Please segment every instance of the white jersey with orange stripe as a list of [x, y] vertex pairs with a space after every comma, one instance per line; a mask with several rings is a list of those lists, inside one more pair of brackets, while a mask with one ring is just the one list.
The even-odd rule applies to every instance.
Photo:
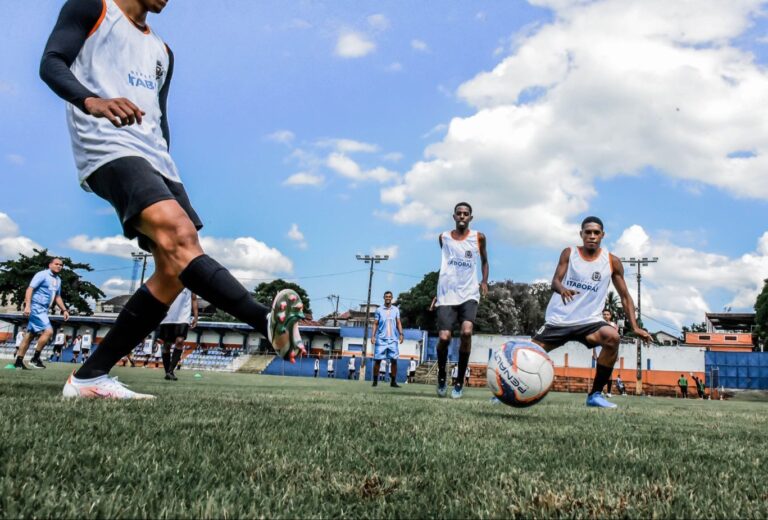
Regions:
[[106, 118], [96, 118], [84, 113], [72, 104], [67, 104], [67, 118], [79, 179], [84, 188], [88, 189], [86, 182], [89, 175], [103, 165], [121, 157], [134, 156], [144, 157], [163, 177], [181, 183], [177, 168], [168, 151], [168, 145], [161, 128], [163, 114], [160, 105], [159, 93], [166, 79], [170, 64], [169, 50], [161, 38], [148, 26], [143, 30], [137, 27], [113, 0], [103, 0], [103, 10], [100, 18], [85, 41], [70, 69], [80, 83], [102, 99], [127, 98], [146, 113], [141, 124], [116, 127]]
[[562, 283], [565, 288], [578, 292], [569, 303], [563, 303], [561, 295], [557, 293], [553, 293], [546, 311], [545, 321], [548, 325], [563, 326], [580, 325], [602, 321], [602, 312], [605, 306], [606, 296], [611, 283], [612, 272], [610, 254], [606, 249], [601, 249], [596, 259], [591, 261], [583, 258], [579, 247], [572, 247], [569, 258], [568, 268]]

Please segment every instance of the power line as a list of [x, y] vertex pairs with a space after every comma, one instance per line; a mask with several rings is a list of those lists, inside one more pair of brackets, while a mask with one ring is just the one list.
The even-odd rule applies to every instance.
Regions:
[[[369, 269], [355, 269], [357, 270], [344, 271], [346, 272], [328, 273], [315, 275], [297, 276], [282, 279], [287, 281], [294, 280], [308, 279], [330, 277], [339, 276], [367, 271]], [[268, 278], [239, 278], [240, 280], [251, 281], [271, 281], [276, 279], [276, 277], [270, 277]]]

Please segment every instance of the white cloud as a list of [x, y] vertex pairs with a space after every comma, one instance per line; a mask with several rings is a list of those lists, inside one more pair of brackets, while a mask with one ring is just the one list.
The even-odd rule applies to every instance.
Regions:
[[30, 255], [34, 254], [34, 249], [44, 249], [41, 245], [27, 237], [19, 235], [19, 226], [6, 214], [0, 211], [0, 260], [16, 259], [21, 254]]
[[131, 253], [140, 251], [136, 241], [128, 239], [121, 235], [117, 235], [106, 237], [90, 237], [86, 235], [77, 235], [67, 240], [66, 245], [70, 248], [82, 252], [107, 255], [123, 258], [131, 258]]
[[10, 94], [8, 95], [16, 94], [17, 90], [16, 85], [12, 83], [0, 80], [0, 94]]
[[[759, 0], [672, 2], [665, 0], [531, 0], [536, 4], [556, 11], [551, 23], [525, 28], [506, 57], [492, 71], [481, 73], [459, 87], [457, 95], [476, 110], [471, 116], [453, 118], [442, 141], [426, 148], [425, 157], [406, 173], [396, 199], [401, 201], [395, 213], [396, 221], [420, 225], [444, 221], [456, 200], [468, 200], [509, 239], [559, 247], [571, 240], [578, 228], [576, 219], [587, 210], [596, 194], [595, 181], [622, 175], [636, 175], [648, 167], [685, 182], [714, 186], [737, 197], [768, 198], [768, 126], [757, 107], [768, 105], [768, 73], [751, 56], [728, 43], [744, 32], [762, 6]], [[733, 153], [750, 150], [753, 155]]]
[[24, 156], [17, 154], [10, 154], [6, 155], [6, 160], [11, 164], [17, 166], [21, 166], [25, 164], [26, 160]]
[[360, 181], [373, 180], [383, 184], [389, 182], [399, 179], [399, 175], [395, 172], [382, 167], [378, 167], [365, 171], [352, 159], [342, 153], [334, 152], [327, 157], [326, 164], [329, 168], [345, 178], [355, 181]]
[[388, 256], [390, 260], [397, 258], [399, 250], [399, 245], [389, 245], [391, 246], [374, 247], [372, 250], [373, 255], [384, 256]]
[[200, 242], [206, 252], [219, 261], [230, 270], [234, 276], [248, 286], [252, 286], [260, 281], [273, 279], [282, 274], [287, 274], [293, 271], [293, 262], [277, 249], [269, 247], [265, 243], [250, 237], [240, 237], [232, 239], [201, 236]]
[[298, 172], [288, 177], [282, 184], [286, 186], [318, 186], [322, 184], [324, 180], [324, 176], [308, 172]]
[[372, 153], [376, 152], [380, 149], [377, 145], [360, 141], [349, 139], [324, 139], [317, 142], [317, 146], [324, 148], [333, 148], [337, 151], [343, 153]]
[[374, 29], [379, 31], [383, 31], [389, 28], [390, 24], [389, 20], [385, 15], [381, 14], [374, 14], [367, 17], [367, 21], [370, 27]]
[[403, 67], [401, 63], [397, 62], [394, 62], [387, 66], [386, 70], [390, 72], [398, 72], [402, 71]]
[[428, 131], [420, 136], [424, 139], [431, 137], [434, 135], [444, 133], [448, 128], [448, 124], [437, 124]]
[[283, 144], [289, 144], [293, 141], [295, 137], [294, 133], [288, 130], [278, 130], [266, 136], [267, 139], [271, 141]]
[[382, 159], [388, 162], [398, 162], [402, 160], [403, 158], [403, 154], [399, 152], [391, 152], [382, 156]]
[[299, 229], [297, 224], [293, 223], [288, 233], [287, 234], [288, 238], [294, 241], [300, 249], [307, 249], [308, 245], [305, 239], [304, 235]]
[[478, 21], [483, 22], [487, 19], [487, 15], [484, 11], [480, 11], [476, 13], [475, 18]]
[[105, 294], [105, 299], [109, 299], [118, 296], [129, 294], [131, 286], [131, 280], [118, 277], [112, 277], [101, 284], [100, 288]]
[[337, 41], [335, 51], [338, 56], [345, 58], [358, 58], [363, 57], [373, 52], [376, 47], [375, 43], [368, 38], [365, 34], [353, 31], [345, 31], [340, 34]]
[[411, 48], [414, 50], [421, 52], [428, 52], [429, 50], [427, 43], [422, 40], [418, 39], [412, 39], [410, 43]]
[[[622, 232], [612, 252], [621, 257], [658, 257], [658, 262], [643, 268], [642, 289], [642, 314], [667, 323], [673, 324], [679, 328], [690, 323], [703, 321], [705, 312], [720, 310], [710, 308], [707, 302], [708, 293], [716, 291], [730, 295], [727, 305], [737, 309], [751, 309], [763, 285], [763, 279], [768, 277], [768, 231], [760, 237], [755, 251], [733, 258], [674, 244], [666, 238], [650, 237], [640, 225], [633, 225]], [[625, 277], [631, 296], [636, 300], [635, 268], [625, 264]], [[654, 330], [663, 327], [657, 322], [646, 320], [646, 326]]]

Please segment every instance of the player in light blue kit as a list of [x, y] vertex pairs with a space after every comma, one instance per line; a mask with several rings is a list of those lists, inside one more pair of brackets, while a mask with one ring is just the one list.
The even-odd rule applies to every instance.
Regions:
[[63, 312], [64, 319], [69, 320], [69, 313], [61, 297], [61, 279], [59, 275], [63, 268], [63, 261], [59, 258], [53, 258], [49, 263], [48, 268], [35, 274], [25, 294], [24, 315], [29, 317], [27, 332], [23, 339], [16, 357], [15, 367], [21, 369], [27, 369], [23, 359], [34, 337], [39, 335], [36, 349], [31, 360], [31, 365], [36, 368], [45, 368], [40, 358], [41, 352], [50, 339], [53, 331], [48, 315], [48, 311], [54, 301]]
[[373, 381], [372, 386], [377, 386], [380, 367], [382, 360], [389, 360], [391, 371], [390, 386], [396, 388], [400, 387], [397, 383], [397, 359], [399, 359], [399, 344], [403, 342], [404, 338], [399, 309], [392, 304], [393, 295], [391, 291], [386, 291], [384, 295], [384, 306], [376, 310], [371, 343], [375, 346], [374, 353]]

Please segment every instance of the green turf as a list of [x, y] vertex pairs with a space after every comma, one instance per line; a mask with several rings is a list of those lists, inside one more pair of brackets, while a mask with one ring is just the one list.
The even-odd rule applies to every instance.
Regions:
[[625, 397], [613, 398], [622, 408], [610, 411], [585, 408], [582, 395], [552, 394], [534, 408], [522, 410], [487, 403], [488, 391], [470, 389], [460, 401], [436, 398], [431, 387], [411, 384], [399, 390], [350, 382], [204, 372], [199, 380], [183, 370], [177, 383], [162, 381], [158, 370], [118, 369], [114, 372], [137, 390], [156, 393], [160, 398], [149, 402], [62, 401], [59, 396], [69, 366], [52, 366], [44, 371], [0, 371], [0, 517], [240, 518], [479, 517], [768, 517], [768, 493], [765, 489], [765, 433], [768, 428], [768, 406], [764, 403]]

